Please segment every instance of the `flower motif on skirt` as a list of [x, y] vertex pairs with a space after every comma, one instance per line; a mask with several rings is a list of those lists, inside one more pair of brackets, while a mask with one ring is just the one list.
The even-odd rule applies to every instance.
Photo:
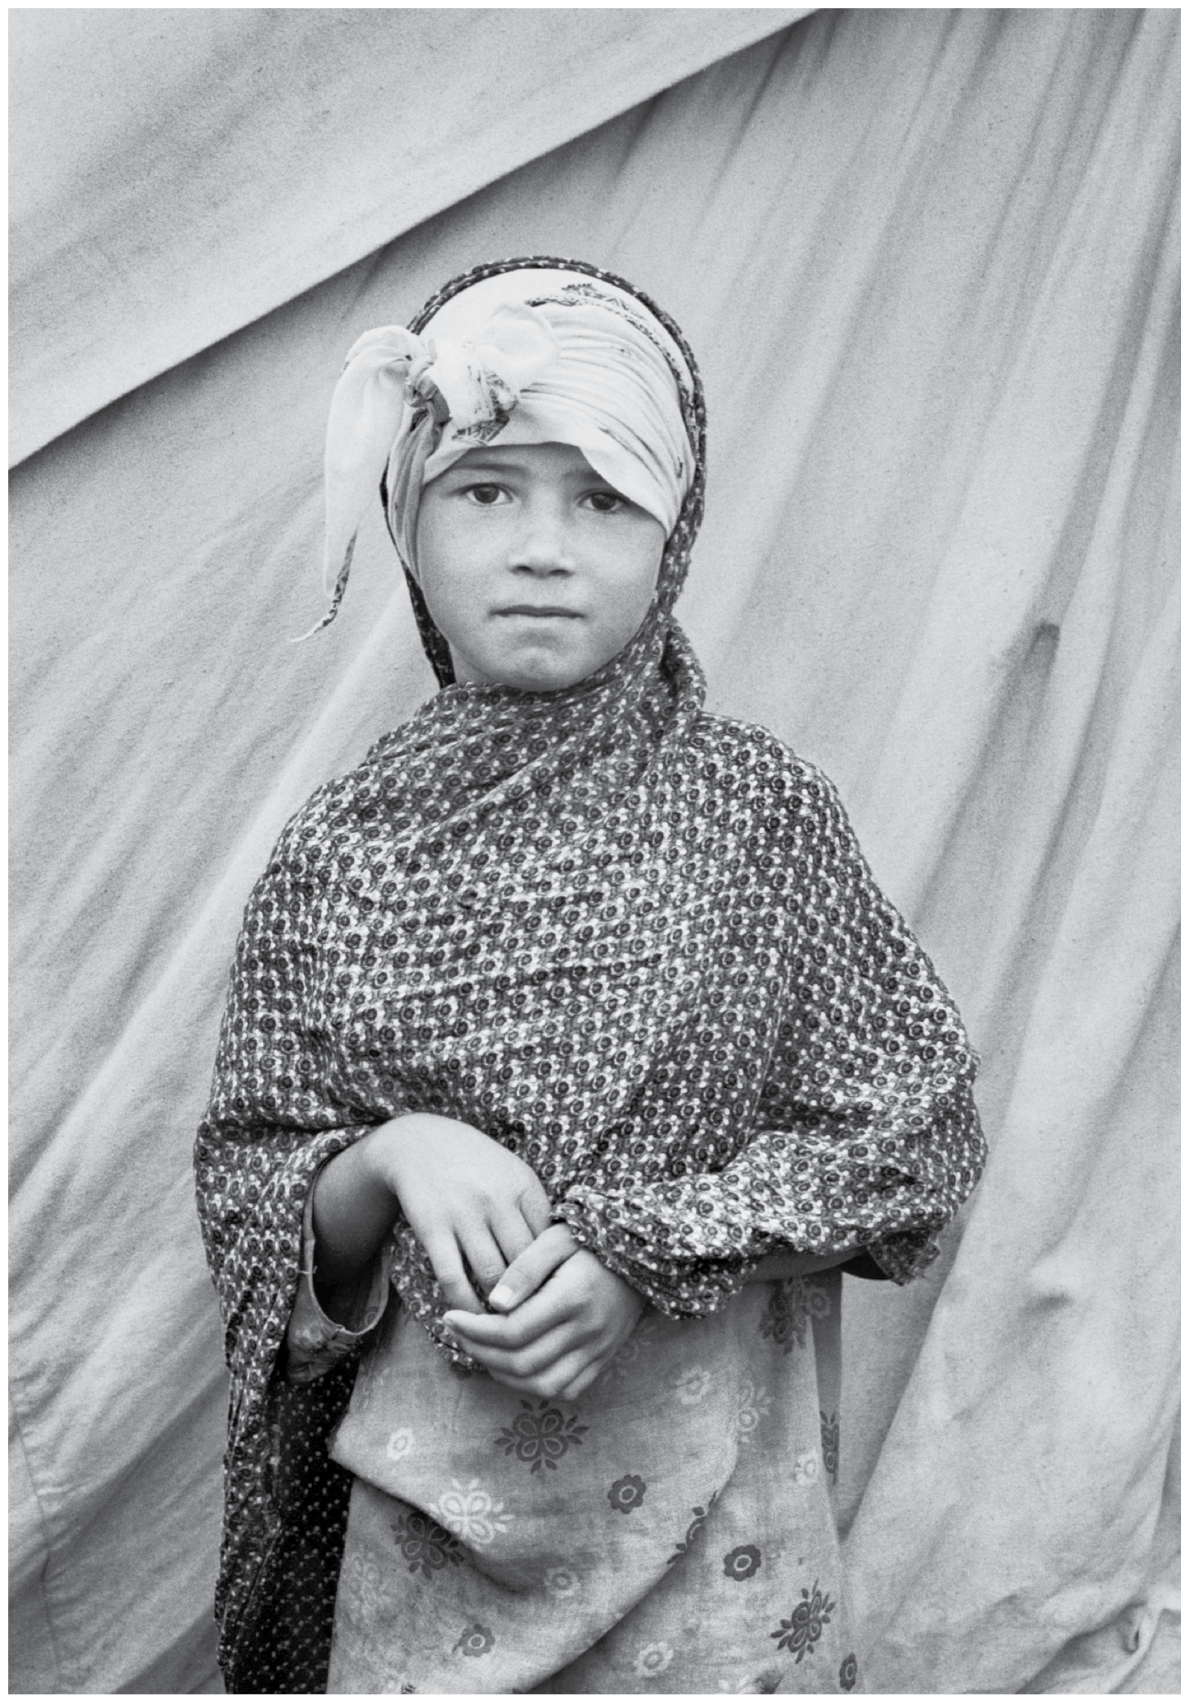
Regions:
[[509, 1428], [504, 1428], [496, 1438], [497, 1446], [502, 1446], [505, 1452], [530, 1465], [530, 1473], [537, 1474], [544, 1468], [554, 1472], [557, 1468], [557, 1462], [574, 1446], [580, 1445], [589, 1427], [578, 1423], [576, 1415], [566, 1415], [543, 1399], [536, 1408], [530, 1400], [521, 1400], [522, 1409]]
[[388, 1438], [385, 1450], [386, 1456], [393, 1461], [405, 1458], [412, 1453], [415, 1445], [413, 1433], [407, 1428], [402, 1428], [392, 1432]]
[[737, 1408], [733, 1416], [732, 1425], [735, 1436], [741, 1442], [751, 1438], [761, 1422], [769, 1414], [772, 1404], [772, 1395], [748, 1378], [740, 1386]]
[[791, 1278], [773, 1285], [760, 1326], [761, 1337], [772, 1339], [788, 1355], [795, 1345], [801, 1348], [805, 1347], [807, 1328], [810, 1312], [804, 1283], [798, 1278]]
[[571, 1567], [560, 1565], [551, 1568], [544, 1573], [542, 1580], [543, 1587], [551, 1599], [557, 1601], [569, 1599], [578, 1593], [580, 1585], [578, 1574]]
[[736, 1581], [745, 1581], [754, 1576], [762, 1564], [760, 1550], [753, 1545], [742, 1545], [735, 1548], [726, 1555], [723, 1563], [725, 1576]]
[[635, 1474], [629, 1474], [615, 1481], [608, 1492], [608, 1498], [614, 1510], [628, 1514], [641, 1504], [645, 1496], [646, 1486], [645, 1481]]
[[816, 1481], [818, 1474], [818, 1455], [814, 1448], [797, 1454], [794, 1461], [792, 1475], [793, 1483], [800, 1486]]
[[661, 1641], [644, 1646], [638, 1653], [633, 1663], [633, 1672], [640, 1677], [649, 1677], [658, 1675], [668, 1669], [674, 1657], [674, 1649], [668, 1644]]
[[812, 1654], [825, 1626], [829, 1621], [836, 1605], [828, 1595], [823, 1596], [816, 1580], [812, 1590], [802, 1588], [802, 1600], [796, 1605], [790, 1618], [781, 1622], [778, 1628], [769, 1634], [777, 1643], [778, 1648], [794, 1654], [796, 1664], [800, 1664], [806, 1654]]
[[794, 1345], [805, 1347], [808, 1322], [812, 1319], [830, 1315], [832, 1303], [829, 1291], [815, 1282], [793, 1277], [774, 1285], [760, 1327], [760, 1335], [775, 1340], [787, 1355]]
[[355, 1554], [343, 1571], [342, 1587], [346, 1608], [351, 1615], [365, 1622], [377, 1613], [385, 1599], [385, 1580], [379, 1565], [372, 1557]]
[[454, 1480], [452, 1489], [441, 1496], [439, 1502], [431, 1505], [430, 1512], [441, 1525], [464, 1542], [479, 1547], [486, 1547], [511, 1524], [513, 1515], [504, 1511], [504, 1503], [494, 1501], [490, 1493], [482, 1488], [479, 1479], [473, 1479], [464, 1487]]
[[687, 1368], [679, 1368], [670, 1376], [669, 1381], [678, 1401], [685, 1406], [697, 1404], [702, 1400], [710, 1387], [712, 1380], [711, 1372], [701, 1365]]
[[479, 1624], [475, 1623], [464, 1630], [453, 1647], [454, 1652], [461, 1651], [465, 1657], [477, 1657], [487, 1654], [494, 1645], [495, 1638], [490, 1629]]
[[840, 1436], [840, 1424], [837, 1411], [829, 1416], [824, 1411], [820, 1412], [822, 1457], [825, 1469], [831, 1478], [836, 1480], [839, 1466]]
[[841, 1664], [839, 1674], [839, 1683], [842, 1690], [848, 1692], [853, 1690], [857, 1681], [857, 1661], [855, 1656], [852, 1652], [846, 1656]]
[[697, 1505], [693, 1510], [693, 1516], [684, 1539], [678, 1546], [665, 1564], [671, 1565], [684, 1554], [688, 1553], [702, 1533], [705, 1523], [719, 1498], [721, 1491], [716, 1490], [709, 1498], [705, 1506]]
[[462, 1554], [458, 1541], [418, 1509], [411, 1509], [394, 1520], [391, 1526], [403, 1558], [407, 1561], [410, 1574], [420, 1572], [427, 1577], [451, 1564], [461, 1564]]

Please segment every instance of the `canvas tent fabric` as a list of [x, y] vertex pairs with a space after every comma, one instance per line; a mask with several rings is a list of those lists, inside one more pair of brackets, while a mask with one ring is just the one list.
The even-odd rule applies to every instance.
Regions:
[[[882, 1693], [1170, 1690], [1176, 1554], [1175, 945], [1177, 14], [1171, 11], [313, 11], [18, 13], [14, 46], [12, 637], [12, 1691], [175, 1693], [209, 1686], [223, 1399], [218, 1325], [194, 1220], [190, 1165], [239, 914], [279, 828], [300, 801], [433, 690], [378, 509], [365, 526], [343, 614], [317, 641], [288, 645], [319, 613], [320, 435], [341, 356], [362, 328], [404, 319], [448, 276], [485, 257], [538, 251], [586, 258], [630, 277], [675, 315], [701, 357], [710, 412], [710, 502], [681, 616], [708, 670], [712, 709], [764, 722], [837, 781], [878, 878], [928, 945], [980, 1049], [989, 1170], [936, 1268], [910, 1289], [847, 1283], [842, 1478], [848, 1573], [866, 1688]], [[35, 113], [58, 111], [52, 152]]]
[[22, 458], [112, 400], [243, 327], [492, 181], [797, 17], [808, 9], [709, 9], [692, 20], [683, 10], [591, 10], [559, 26], [551, 11], [404, 11], [397, 27], [384, 11], [326, 8], [164, 12], [150, 7], [113, 23], [96, 9], [61, 18], [17, 11], [11, 41], [14, 125], [38, 169], [13, 179], [13, 214], [20, 237], [13, 269], [13, 455]]

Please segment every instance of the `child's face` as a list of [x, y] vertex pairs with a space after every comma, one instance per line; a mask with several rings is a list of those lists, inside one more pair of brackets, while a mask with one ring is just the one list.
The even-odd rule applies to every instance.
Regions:
[[616, 655], [640, 629], [655, 591], [665, 540], [662, 524], [607, 485], [575, 446], [550, 444], [475, 448], [422, 491], [417, 526], [417, 555], [420, 583], [430, 614], [450, 646], [457, 680], [534, 691], [559, 691], [589, 676]]

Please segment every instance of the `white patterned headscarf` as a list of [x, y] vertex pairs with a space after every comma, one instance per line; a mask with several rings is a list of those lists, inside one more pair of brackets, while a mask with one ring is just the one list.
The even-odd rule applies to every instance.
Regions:
[[345, 590], [358, 527], [382, 480], [389, 528], [404, 567], [417, 580], [416, 527], [421, 490], [476, 446], [563, 443], [577, 447], [598, 474], [672, 533], [693, 478], [695, 457], [682, 413], [690, 407], [692, 375], [674, 338], [638, 298], [601, 277], [539, 267], [512, 270], [482, 279], [448, 299], [417, 334], [397, 325], [368, 331], [354, 343], [332, 399], [326, 446], [326, 532], [324, 580], [331, 607], [313, 632], [333, 619]]

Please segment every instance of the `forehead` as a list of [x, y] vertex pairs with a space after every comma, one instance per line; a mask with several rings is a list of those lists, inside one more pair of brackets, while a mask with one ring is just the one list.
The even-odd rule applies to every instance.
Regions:
[[452, 474], [473, 477], [482, 473], [506, 476], [517, 474], [528, 476], [556, 478], [576, 477], [604, 482], [591, 466], [580, 449], [573, 445], [561, 442], [545, 442], [536, 444], [484, 445], [468, 450], [442, 477]]

